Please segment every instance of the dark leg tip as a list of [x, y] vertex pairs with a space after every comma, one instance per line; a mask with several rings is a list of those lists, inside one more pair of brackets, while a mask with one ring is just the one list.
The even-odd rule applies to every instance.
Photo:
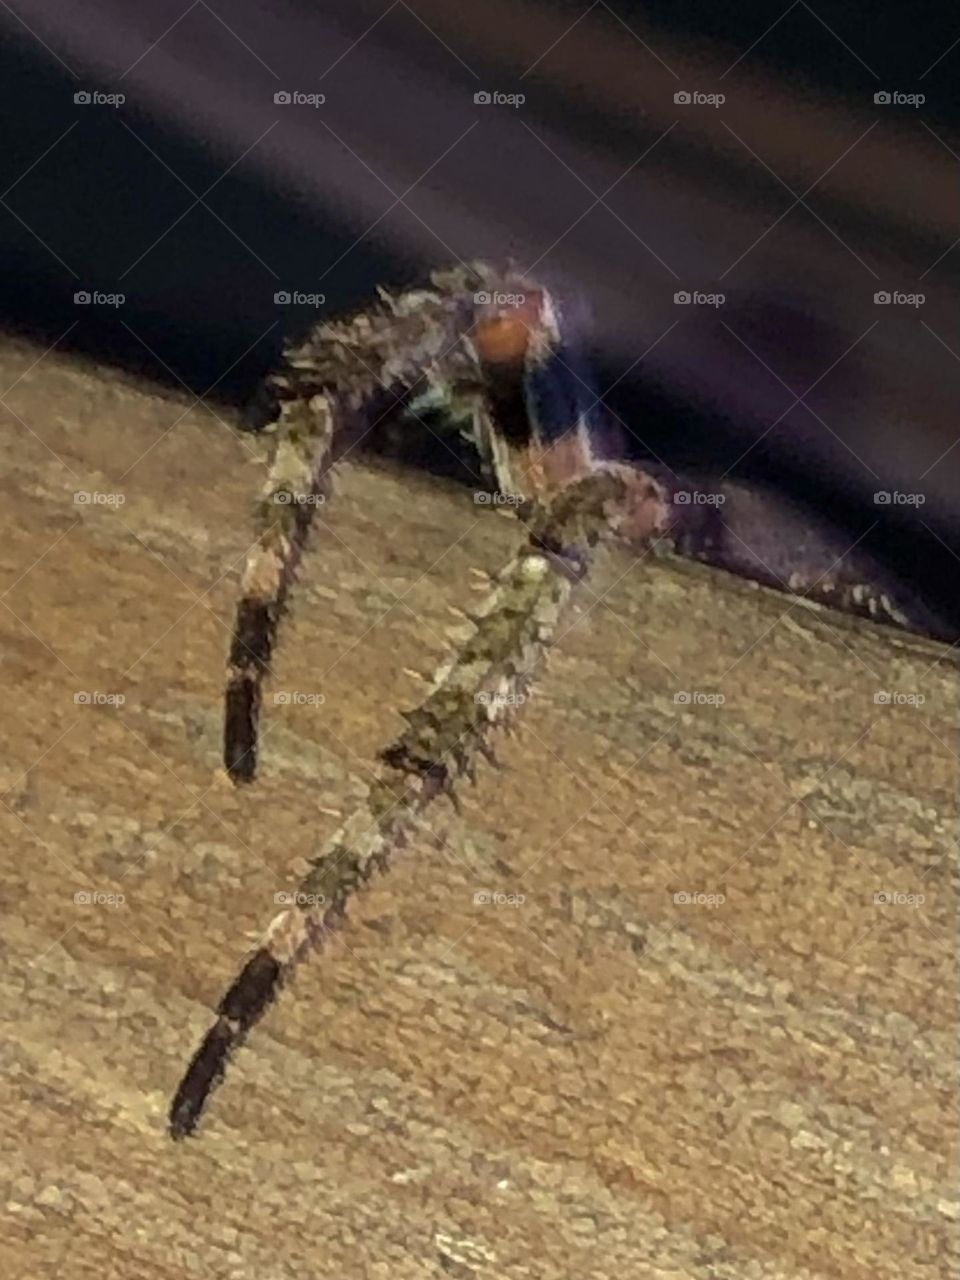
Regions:
[[223, 1076], [228, 1056], [239, 1038], [238, 1029], [221, 1017], [208, 1032], [190, 1064], [178, 1088], [171, 1105], [168, 1118], [168, 1129], [171, 1139], [178, 1141], [189, 1136], [197, 1126], [209, 1095]]
[[250, 784], [254, 779], [256, 772], [256, 762], [253, 752], [249, 751], [241, 754], [224, 751], [224, 764], [227, 772], [232, 782], [238, 785]]
[[251, 782], [255, 776], [257, 760], [257, 744], [256, 727], [258, 708], [258, 692], [256, 684], [247, 677], [230, 680], [226, 692], [225, 705], [223, 751], [224, 766], [232, 781], [239, 783]]

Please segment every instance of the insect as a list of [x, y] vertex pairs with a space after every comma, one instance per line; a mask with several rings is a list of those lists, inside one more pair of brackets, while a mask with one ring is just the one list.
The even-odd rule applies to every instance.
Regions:
[[392, 296], [381, 290], [379, 305], [344, 322], [323, 324], [290, 348], [269, 386], [276, 400], [272, 457], [257, 509], [258, 533], [244, 570], [230, 651], [224, 715], [224, 765], [235, 784], [255, 778], [262, 695], [280, 622], [318, 500], [325, 492], [335, 442], [342, 434], [365, 430], [400, 407], [436, 404], [468, 434], [502, 497], [513, 506], [527, 539], [496, 578], [492, 592], [472, 617], [474, 632], [437, 672], [424, 703], [405, 713], [407, 729], [380, 752], [378, 771], [365, 800], [310, 861], [310, 870], [224, 993], [211, 1026], [191, 1061], [171, 1103], [168, 1128], [175, 1140], [191, 1134], [233, 1054], [305, 957], [343, 923], [350, 900], [415, 837], [419, 814], [440, 795], [452, 798], [459, 777], [473, 778], [479, 757], [493, 759], [491, 737], [515, 715], [557, 634], [561, 617], [599, 539], [618, 536], [636, 546], [667, 545], [785, 589], [900, 626], [936, 633], [943, 628], [915, 599], [908, 602], [879, 566], [777, 503], [771, 510], [753, 491], [714, 484], [712, 498], [734, 499], [721, 518], [717, 505], [698, 505], [699, 487], [659, 464], [638, 468], [597, 457], [590, 426], [600, 402], [570, 364], [560, 304], [546, 288], [513, 269], [475, 264], [433, 274], [429, 287]]
[[473, 778], [479, 757], [492, 758], [491, 736], [514, 716], [541, 665], [575, 585], [587, 571], [592, 547], [608, 534], [648, 543], [669, 528], [670, 508], [666, 486], [646, 472], [595, 457], [588, 423], [597, 401], [565, 360], [560, 307], [549, 291], [516, 270], [478, 264], [433, 274], [429, 288], [392, 296], [381, 292], [379, 305], [339, 324], [322, 324], [301, 343], [291, 346], [270, 385], [277, 401], [272, 458], [257, 510], [258, 535], [245, 567], [230, 652], [224, 716], [224, 765], [238, 785], [255, 776], [262, 696], [280, 621], [339, 433], [370, 425], [402, 404], [415, 405], [433, 396], [467, 429], [503, 497], [514, 506], [527, 540], [496, 578], [492, 592], [473, 617], [474, 633], [436, 674], [423, 704], [405, 714], [407, 729], [380, 753], [379, 769], [366, 798], [315, 857], [291, 904], [278, 914], [217, 1005], [216, 1018], [192, 1059], [170, 1105], [169, 1132], [175, 1140], [191, 1134], [234, 1053], [305, 956], [342, 924], [350, 899], [415, 836], [418, 816], [440, 795], [450, 796], [459, 777]]

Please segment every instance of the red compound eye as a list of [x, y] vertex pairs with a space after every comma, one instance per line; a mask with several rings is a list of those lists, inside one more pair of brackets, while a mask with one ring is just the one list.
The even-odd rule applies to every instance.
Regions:
[[480, 359], [488, 364], [523, 363], [531, 339], [541, 325], [542, 294], [538, 291], [520, 295], [524, 300], [499, 306], [492, 302], [478, 305], [478, 318], [472, 333], [472, 341]]

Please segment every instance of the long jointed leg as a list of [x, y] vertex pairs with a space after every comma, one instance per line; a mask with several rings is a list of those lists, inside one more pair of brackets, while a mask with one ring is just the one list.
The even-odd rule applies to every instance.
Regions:
[[349, 902], [377, 871], [386, 871], [391, 855], [408, 842], [425, 807], [440, 794], [451, 792], [457, 775], [473, 776], [478, 755], [489, 755], [491, 731], [510, 717], [519, 701], [512, 695], [526, 690], [553, 639], [575, 580], [585, 571], [589, 548], [612, 527], [630, 498], [626, 481], [619, 473], [600, 471], [571, 486], [534, 514], [526, 547], [500, 572], [495, 589], [474, 620], [477, 628], [454, 658], [436, 674], [433, 691], [420, 707], [406, 715], [408, 728], [381, 756], [381, 767], [366, 799], [314, 859], [290, 906], [274, 918], [259, 949], [250, 958], [218, 1004], [217, 1017], [189, 1065], [170, 1107], [170, 1136], [181, 1139], [195, 1129], [209, 1095], [222, 1077], [232, 1054], [279, 993], [299, 962], [343, 921]]
[[435, 362], [446, 357], [473, 319], [466, 288], [471, 276], [451, 273], [438, 279], [436, 289], [383, 298], [382, 305], [347, 322], [321, 325], [302, 343], [285, 351], [282, 369], [269, 380], [279, 402], [279, 416], [272, 429], [277, 434], [267, 480], [257, 507], [257, 539], [247, 557], [230, 650], [224, 721], [224, 765], [234, 782], [251, 781], [256, 771], [258, 726], [264, 677], [268, 672], [279, 622], [313, 516], [321, 499], [335, 437], [350, 421], [369, 425], [412, 391]]
[[312, 402], [300, 398], [282, 403], [276, 429], [278, 435], [267, 482], [256, 508], [258, 535], [246, 561], [229, 654], [224, 713], [224, 765], [234, 781], [251, 781], [256, 769], [257, 733], [264, 675], [268, 672], [278, 622], [322, 487], [333, 436], [334, 404], [331, 397], [317, 396]]

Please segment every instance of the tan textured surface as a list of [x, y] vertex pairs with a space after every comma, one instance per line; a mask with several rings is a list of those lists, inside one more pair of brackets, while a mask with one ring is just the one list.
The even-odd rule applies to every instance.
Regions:
[[[953, 959], [957, 672], [940, 648], [818, 613], [696, 567], [604, 558], [518, 736], [502, 744], [503, 772], [485, 771], [459, 817], [439, 805], [422, 842], [360, 904], [349, 930], [267, 1017], [216, 1096], [200, 1139], [175, 1147], [163, 1133], [166, 1101], [223, 985], [304, 855], [331, 830], [419, 687], [404, 668], [427, 670], [448, 646], [449, 605], [468, 606], [474, 565], [494, 569], [516, 537], [510, 523], [447, 486], [393, 471], [348, 466], [323, 520], [282, 645], [275, 687], [325, 695], [324, 705], [269, 706], [260, 784], [236, 794], [218, 777], [219, 699], [235, 575], [259, 474], [243, 441], [183, 402], [59, 358], [7, 341], [0, 352], [0, 386], [9, 387], [2, 440], [2, 836], [3, 1196], [0, 1273], [20, 1277], [570, 1277], [829, 1277], [917, 1280], [956, 1274], [956, 967]], [[74, 490], [124, 494], [124, 506], [74, 505]], [[124, 694], [124, 706], [74, 704], [76, 690]], [[724, 706], [674, 702], [678, 690], [722, 691]], [[122, 906], [74, 904], [77, 890], [126, 895]], [[878, 689], [925, 696], [923, 706], [875, 704]], [[474, 905], [482, 889], [525, 896], [520, 905]], [[925, 895], [922, 905], [874, 905], [882, 891]], [[726, 895], [719, 906], [676, 903], [682, 892]]]

